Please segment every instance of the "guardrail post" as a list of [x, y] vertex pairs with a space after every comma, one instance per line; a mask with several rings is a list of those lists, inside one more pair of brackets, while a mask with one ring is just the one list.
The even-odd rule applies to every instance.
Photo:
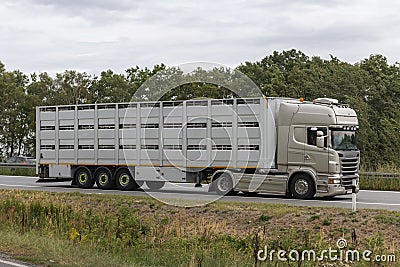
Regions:
[[357, 197], [356, 194], [357, 196], [356, 191], [356, 179], [353, 179], [352, 184], [352, 212], [356, 212], [356, 199]]

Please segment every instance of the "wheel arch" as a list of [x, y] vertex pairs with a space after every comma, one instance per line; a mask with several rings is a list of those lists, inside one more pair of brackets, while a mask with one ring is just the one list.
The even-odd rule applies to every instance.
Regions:
[[303, 174], [307, 175], [311, 178], [312, 178], [315, 184], [317, 184], [317, 176], [315, 172], [309, 169], [296, 169], [289, 173], [287, 184], [288, 186], [296, 175]]

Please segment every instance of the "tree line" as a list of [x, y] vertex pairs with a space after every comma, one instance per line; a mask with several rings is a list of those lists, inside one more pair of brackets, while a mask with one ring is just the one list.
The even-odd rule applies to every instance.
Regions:
[[[250, 78], [265, 96], [293, 97], [298, 98], [303, 97], [307, 100], [312, 100], [318, 97], [336, 98], [342, 103], [348, 104], [357, 111], [359, 117], [358, 146], [361, 151], [363, 168], [372, 170], [382, 166], [400, 167], [400, 63], [390, 64], [383, 55], [373, 55], [355, 64], [344, 62], [333, 56], [328, 60], [315, 56], [311, 57], [298, 50], [274, 52], [259, 61], [242, 63], [236, 69]], [[191, 99], [201, 97], [223, 98], [235, 96], [237, 92], [233, 93], [228, 88], [211, 81], [207, 83], [195, 81], [207, 76], [205, 70], [199, 69], [192, 73], [190, 79], [186, 80], [182, 70], [161, 64], [150, 68], [133, 67], [120, 74], [110, 70], [104, 71], [98, 76], [72, 70], [57, 74], [53, 77], [46, 72], [40, 73], [25, 74], [18, 70], [8, 71], [0, 61], [0, 102], [3, 106], [0, 110], [0, 157], [4, 159], [13, 155], [35, 155], [35, 106], [93, 103], [129, 102], [134, 94], [139, 95], [140, 100], [154, 99], [157, 95], [151, 91], [137, 92], [142, 84], [161, 71], [164, 76], [157, 79], [160, 87], [173, 80], [174, 90], [159, 95], [162, 100]], [[232, 76], [228, 82], [226, 73], [230, 70], [214, 69], [212, 76], [218, 83], [240, 88], [248, 86], [241, 77]], [[245, 88], [250, 91], [255, 88]]]

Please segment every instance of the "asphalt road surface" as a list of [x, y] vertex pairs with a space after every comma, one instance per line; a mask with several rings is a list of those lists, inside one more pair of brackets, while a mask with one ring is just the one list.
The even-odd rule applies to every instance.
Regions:
[[[0, 176], [0, 189], [11, 189], [41, 191], [62, 192], [80, 192], [86, 194], [107, 194], [118, 195], [141, 196], [150, 196], [171, 204], [189, 206], [200, 205], [214, 201], [239, 202], [270, 203], [275, 203], [302, 206], [310, 206], [333, 207], [351, 208], [351, 195], [338, 196], [332, 199], [317, 199], [307, 200], [289, 199], [284, 196], [267, 194], [259, 194], [256, 196], [247, 196], [240, 194], [233, 196], [225, 196], [221, 198], [212, 192], [208, 192], [208, 185], [195, 188], [193, 184], [167, 184], [160, 190], [155, 191], [149, 190], [144, 186], [145, 190], [131, 191], [126, 192], [115, 190], [100, 190], [95, 187], [92, 189], [83, 189], [72, 187], [69, 182], [36, 183], [38, 177], [4, 176]], [[378, 191], [362, 190], [357, 195], [357, 208], [382, 209], [400, 211], [400, 192]]]

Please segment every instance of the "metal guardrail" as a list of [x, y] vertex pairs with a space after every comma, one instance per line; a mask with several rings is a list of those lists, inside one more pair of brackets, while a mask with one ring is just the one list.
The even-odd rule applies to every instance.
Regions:
[[400, 173], [389, 173], [371, 172], [359, 172], [360, 177], [361, 176], [373, 178], [386, 178], [390, 179], [395, 178], [400, 178]]
[[36, 165], [34, 164], [15, 163], [0, 163], [0, 168], [10, 168], [15, 169], [19, 168], [24, 169], [32, 169], [36, 167]]

